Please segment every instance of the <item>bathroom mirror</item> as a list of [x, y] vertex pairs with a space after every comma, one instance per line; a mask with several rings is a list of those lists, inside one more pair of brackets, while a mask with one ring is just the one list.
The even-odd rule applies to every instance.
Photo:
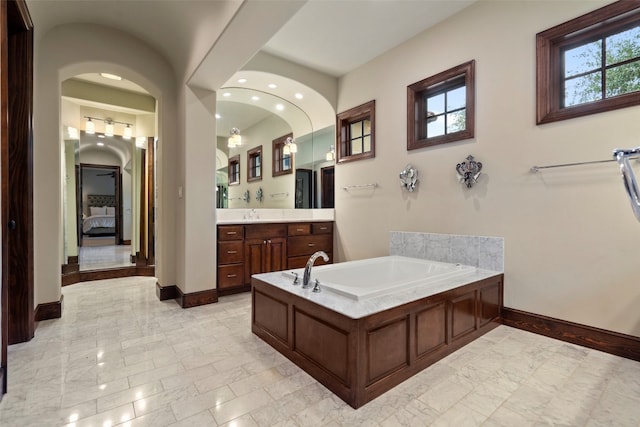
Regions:
[[[219, 90], [217, 96], [217, 154], [216, 158], [217, 178], [216, 193], [217, 208], [245, 209], [250, 208], [287, 209], [302, 208], [333, 208], [333, 159], [327, 160], [327, 154], [335, 143], [335, 126], [329, 126], [315, 131], [308, 115], [296, 105], [270, 93], [239, 87], [226, 87]], [[296, 151], [291, 154], [293, 173], [281, 174], [273, 172], [273, 142], [289, 134], [293, 135]], [[261, 146], [261, 179], [255, 182], [248, 176], [246, 168], [254, 149]], [[262, 187], [262, 201], [252, 197], [248, 200], [242, 195], [247, 191], [251, 194], [255, 194]], [[239, 165], [239, 178], [236, 170], [233, 161]], [[232, 128], [238, 129], [238, 135], [232, 135]], [[230, 164], [233, 172], [230, 179], [229, 170]]]

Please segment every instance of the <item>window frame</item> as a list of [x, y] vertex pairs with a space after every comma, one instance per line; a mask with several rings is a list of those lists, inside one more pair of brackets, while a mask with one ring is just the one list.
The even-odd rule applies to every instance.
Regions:
[[[264, 165], [262, 153], [262, 145], [253, 148], [247, 151], [247, 182], [251, 182], [258, 181], [262, 180]], [[259, 176], [256, 171], [258, 169], [254, 163], [255, 157], [260, 159], [259, 169], [260, 173]]]
[[[407, 87], [407, 150], [413, 150], [468, 139], [474, 138], [475, 134], [475, 61], [474, 59], [412, 84]], [[424, 104], [423, 100], [427, 93], [437, 93], [447, 89], [457, 79], [463, 79], [465, 88], [465, 129], [460, 131], [427, 138], [420, 138], [423, 127]]]
[[[336, 117], [336, 140], [337, 144], [336, 155], [336, 162], [338, 164], [352, 161], [361, 160], [375, 157], [375, 100], [373, 100], [340, 113]], [[356, 154], [351, 154], [351, 124], [366, 120], [368, 118], [370, 122], [370, 130], [371, 148], [369, 151]]]
[[[241, 177], [240, 170], [240, 155], [238, 154], [228, 159], [228, 185], [230, 186], [235, 185], [239, 185]], [[237, 178], [237, 180], [232, 181], [232, 177]]]
[[288, 155], [290, 160], [291, 165], [289, 169], [284, 169], [284, 163], [285, 155], [281, 153], [283, 153], [283, 149], [285, 145], [287, 138], [293, 138], [293, 133], [288, 134], [272, 140], [272, 177], [287, 175], [293, 173], [294, 165], [294, 157], [293, 153]]
[[589, 115], [637, 105], [640, 105], [640, 91], [625, 94], [581, 104], [566, 107], [562, 106], [564, 71], [562, 55], [565, 49], [574, 45], [580, 45], [587, 42], [591, 39], [596, 40], [610, 34], [615, 34], [618, 28], [620, 33], [633, 22], [640, 22], [640, 2], [618, 1], [536, 34], [536, 52], [537, 56], [536, 69], [536, 121], [537, 125]]

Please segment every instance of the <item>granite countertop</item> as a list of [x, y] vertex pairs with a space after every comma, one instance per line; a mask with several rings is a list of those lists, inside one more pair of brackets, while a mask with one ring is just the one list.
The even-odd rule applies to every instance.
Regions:
[[277, 272], [257, 274], [252, 276], [271, 285], [313, 302], [354, 319], [361, 318], [384, 310], [427, 297], [465, 285], [502, 274], [501, 272], [482, 269], [478, 269], [467, 275], [440, 280], [427, 287], [416, 286], [406, 290], [380, 296], [356, 300], [336, 294], [326, 288], [319, 293], [313, 293], [311, 287], [303, 290], [300, 285], [294, 286], [290, 277], [281, 271]]

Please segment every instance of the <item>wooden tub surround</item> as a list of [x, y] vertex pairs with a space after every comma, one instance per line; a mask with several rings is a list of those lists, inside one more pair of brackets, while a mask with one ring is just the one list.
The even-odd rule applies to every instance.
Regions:
[[[280, 273], [259, 274], [252, 277], [252, 332], [272, 346], [354, 408], [358, 408], [499, 325], [503, 303], [503, 274], [481, 270], [469, 277], [456, 279], [459, 283], [448, 290], [428, 295], [428, 291], [414, 290], [405, 293], [410, 300], [399, 305], [378, 310], [387, 300], [399, 298], [377, 297], [378, 301], [340, 302], [345, 299], [328, 291], [317, 294], [295, 287]], [[348, 304], [360, 304], [355, 318], [346, 313]], [[372, 313], [362, 315], [363, 306]]]

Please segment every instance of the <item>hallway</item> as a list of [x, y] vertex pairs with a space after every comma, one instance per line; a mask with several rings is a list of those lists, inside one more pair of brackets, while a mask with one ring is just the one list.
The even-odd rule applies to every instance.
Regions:
[[182, 310], [174, 301], [159, 302], [155, 295], [155, 277], [134, 277], [77, 284], [63, 288], [64, 310], [62, 319], [39, 322], [34, 340], [9, 347], [9, 390], [0, 404], [0, 425], [5, 426], [187, 426], [317, 426], [483, 425], [490, 426], [561, 425], [582, 426], [631, 426], [640, 424], [640, 363], [501, 326], [356, 411], [250, 333], [250, 295], [246, 293], [221, 298], [219, 303]]

